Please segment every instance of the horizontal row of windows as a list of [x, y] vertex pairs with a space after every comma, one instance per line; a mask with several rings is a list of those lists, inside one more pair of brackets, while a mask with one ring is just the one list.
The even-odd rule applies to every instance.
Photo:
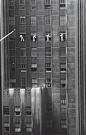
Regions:
[[[45, 5], [50, 6], [51, 2], [51, 0], [44, 0]], [[65, 6], [65, 0], [60, 0], [59, 3], [60, 1], [60, 6], [63, 7]], [[19, 4], [21, 5], [25, 5], [25, 0], [19, 0]], [[30, 0], [30, 4], [32, 5], [36, 5], [36, 0]], [[14, 0], [9, 0], [9, 5], [13, 6], [14, 4]]]
[[[4, 126], [4, 132], [10, 132], [10, 127], [6, 126]], [[31, 133], [32, 132], [32, 128], [30, 127], [26, 127], [26, 132], [30, 132]], [[15, 132], [21, 132], [21, 127], [16, 127], [15, 128]], [[16, 124], [14, 125], [16, 126]]]
[[[20, 116], [21, 115], [21, 111], [20, 107], [16, 107], [15, 106], [14, 111], [15, 116]], [[5, 107], [4, 105], [3, 110], [3, 114], [5, 115], [9, 115], [10, 111], [9, 112], [9, 107]], [[26, 115], [31, 115], [31, 107], [25, 107], [25, 111]]]

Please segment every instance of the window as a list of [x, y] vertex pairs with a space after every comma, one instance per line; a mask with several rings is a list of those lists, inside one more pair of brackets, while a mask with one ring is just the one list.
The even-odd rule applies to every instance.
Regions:
[[32, 79], [32, 84], [37, 84], [37, 79]]
[[49, 16], [45, 16], [45, 25], [50, 25], [51, 23], [51, 17]]
[[66, 16], [60, 16], [60, 24], [61, 26], [66, 25]]
[[15, 130], [15, 132], [21, 132], [21, 128], [20, 127], [16, 127]]
[[4, 130], [5, 132], [9, 132], [10, 130], [10, 123], [8, 122], [4, 122]]
[[31, 115], [31, 107], [26, 107], [25, 110], [26, 111], [26, 115]]
[[8, 106], [4, 106], [3, 109], [3, 114], [5, 115], [9, 115], [9, 107]]
[[31, 64], [31, 71], [37, 71], [37, 64]]
[[25, 48], [21, 48], [21, 56], [24, 56], [25, 58], [26, 54], [26, 49]]
[[66, 73], [60, 73], [60, 79], [62, 80], [66, 80]]
[[66, 84], [61, 84], [61, 88], [66, 88]]
[[36, 17], [34, 16], [32, 17], [31, 18], [31, 26], [36, 26]]
[[37, 57], [37, 48], [32, 48], [31, 53], [31, 57]]
[[36, 0], [30, 0], [31, 5], [35, 5], [36, 4]]
[[51, 49], [52, 48], [49, 47], [45, 48], [45, 56], [51, 56]]
[[52, 86], [51, 78], [47, 78], [49, 79], [46, 79], [46, 86], [47, 88]]
[[9, 6], [13, 6], [14, 4], [14, 0], [9, 0]]
[[61, 95], [61, 104], [66, 104], [66, 95]]
[[26, 87], [26, 78], [22, 78], [21, 81], [21, 87]]
[[20, 5], [25, 5], [25, 0], [18, 0], [20, 1]]
[[45, 41], [49, 42], [50, 40], [51, 42], [51, 34], [50, 33], [46, 33], [45, 36]]
[[66, 56], [66, 48], [64, 47], [65, 48], [61, 47], [60, 50], [60, 55], [62, 56]]
[[21, 64], [21, 69], [26, 69], [26, 64], [24, 63]]
[[21, 126], [20, 122], [15, 122], [15, 127], [20, 127]]
[[49, 112], [53, 111], [52, 110], [52, 104], [51, 103], [47, 103], [46, 106], [46, 110]]
[[66, 5], [65, 0], [60, 0], [60, 8], [64, 8]]
[[30, 127], [26, 127], [26, 132], [32, 132], [32, 128]]
[[15, 56], [15, 50], [10, 50], [10, 56]]
[[65, 108], [61, 108], [61, 113], [65, 113], [63, 114], [67, 113], [67, 109]]
[[15, 63], [13, 62], [10, 63], [10, 68], [15, 68]]
[[31, 41], [36, 42], [37, 41], [37, 37], [35, 33], [34, 33], [32, 34], [31, 35]]
[[67, 120], [65, 119], [61, 119], [61, 128], [67, 128]]
[[45, 8], [50, 8], [51, 0], [45, 0]]
[[31, 60], [32, 63], [37, 63], [37, 57], [32, 57]]
[[62, 41], [62, 42], [66, 40], [66, 33], [64, 32], [60, 32], [60, 41]]
[[51, 64], [50, 63], [47, 63], [45, 64], [46, 72], [51, 72]]
[[15, 25], [15, 18], [13, 17], [9, 17], [9, 25]]
[[11, 82], [10, 83], [10, 88], [14, 88], [15, 87], [15, 83]]
[[62, 64], [66, 64], [66, 57], [60, 57], [60, 63]]
[[21, 112], [20, 114], [20, 107], [15, 107], [15, 114], [16, 116], [20, 116]]
[[32, 87], [35, 88], [37, 87], [37, 84], [32, 84]]
[[25, 17], [20, 17], [20, 24], [25, 24]]
[[25, 34], [20, 34], [20, 41], [23, 41], [24, 43], [25, 39]]

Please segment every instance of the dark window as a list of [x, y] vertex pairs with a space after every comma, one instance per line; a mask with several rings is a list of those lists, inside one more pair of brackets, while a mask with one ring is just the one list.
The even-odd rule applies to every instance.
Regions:
[[10, 83], [10, 88], [14, 88], [15, 87], [15, 83]]
[[65, 1], [66, 0], [60, 0], [60, 8], [64, 8], [66, 4]]
[[10, 127], [9, 129], [9, 127], [4, 127], [4, 131], [7, 132], [9, 132]]
[[21, 69], [26, 69], [26, 64], [24, 63], [21, 64]]
[[25, 24], [25, 17], [20, 17], [20, 24]]
[[37, 37], [36, 34], [32, 34], [31, 37], [31, 41], [36, 42], [37, 41]]
[[15, 115], [20, 115], [20, 107], [15, 107]]
[[26, 87], [26, 78], [22, 78], [21, 81], [21, 87]]
[[26, 111], [26, 115], [31, 115], [31, 107], [26, 107], [25, 110]]
[[14, 0], [9, 0], [9, 6], [13, 6], [14, 4]]
[[49, 42], [50, 40], [51, 42], [51, 34], [49, 33], [45, 33], [45, 41]]
[[24, 43], [25, 39], [25, 34], [20, 34], [20, 41], [23, 41]]
[[25, 0], [18, 0], [20, 1], [20, 5], [25, 5]]
[[50, 8], [51, 0], [45, 0], [45, 8]]
[[65, 88], [66, 86], [66, 84], [61, 84], [61, 88]]
[[60, 41], [63, 42], [66, 40], [66, 33], [64, 32], [60, 32]]
[[9, 115], [9, 107], [3, 107], [3, 114], [5, 115]]
[[51, 64], [50, 63], [47, 63], [45, 64], [46, 72], [51, 72]]

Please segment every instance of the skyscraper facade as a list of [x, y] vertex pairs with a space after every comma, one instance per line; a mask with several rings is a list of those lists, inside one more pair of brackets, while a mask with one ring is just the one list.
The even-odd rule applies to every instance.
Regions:
[[[15, 134], [26, 135], [28, 134], [35, 135], [85, 135], [86, 131], [85, 104], [85, 44], [85, 29], [86, 21], [85, 16], [86, 4], [85, 0], [6, 0], [2, 0], [2, 8], [1, 37], [5, 36], [8, 33], [15, 29], [15, 32], [1, 42], [1, 59], [2, 93], [2, 135], [17, 135]], [[40, 126], [40, 133], [39, 130], [39, 119], [41, 124], [43, 122], [41, 118], [35, 119], [42, 114], [42, 109], [46, 110], [43, 114], [44, 121], [45, 127]], [[43, 99], [41, 99], [42, 96], [39, 88], [43, 87], [45, 88], [44, 92], [46, 93]], [[36, 99], [37, 99], [37, 93], [39, 101], [43, 102], [45, 104], [42, 104], [36, 100], [38, 102], [34, 102], [31, 99], [31, 95]], [[38, 128], [38, 132], [33, 132], [32, 124]], [[41, 132], [43, 127], [46, 132]], [[37, 110], [33, 111], [32, 107]], [[33, 92], [31, 94], [31, 88]], [[40, 110], [39, 109], [40, 104], [41, 105]], [[36, 113], [36, 116], [33, 114]]]

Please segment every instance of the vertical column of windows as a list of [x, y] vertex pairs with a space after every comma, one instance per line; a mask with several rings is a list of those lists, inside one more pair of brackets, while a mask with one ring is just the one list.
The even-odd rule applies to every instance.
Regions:
[[[51, 32], [49, 31], [50, 32], [45, 32], [45, 60], [46, 58], [45, 62], [46, 60], [45, 67], [45, 73], [46, 77], [45, 81], [46, 87], [52, 87], [52, 80], [51, 76], [52, 72], [52, 65], [51, 60], [52, 56], [52, 52], [51, 43], [52, 45], [51, 40], [52, 40], [51, 37]], [[51, 24], [51, 23], [50, 22], [50, 24]]]
[[[10, 87], [15, 87], [15, 82], [16, 84], [15, 77], [15, 33], [12, 33], [9, 37], [9, 52], [10, 62], [9, 60], [10, 64]], [[10, 0], [8, 1], [9, 7], [9, 32], [11, 32], [15, 27], [15, 9], [14, 0]]]
[[67, 94], [66, 96], [67, 86], [67, 74], [66, 70], [67, 66], [66, 68], [67, 63], [66, 52], [67, 49], [65, 48], [67, 47], [66, 42], [66, 28], [65, 30], [66, 26], [66, 10], [65, 12], [66, 8], [66, 0], [60, 0], [59, 2], [60, 10], [59, 8], [60, 12], [59, 19], [60, 24], [59, 22], [60, 28], [59, 38], [60, 42], [60, 86], [61, 92], [60, 91], [61, 96], [60, 97], [61, 101], [60, 99], [61, 107], [61, 130], [62, 134], [65, 134], [66, 135], [67, 131], [67, 96], [66, 98]]
[[26, 77], [27, 79], [26, 74], [27, 73], [26, 66], [26, 15], [25, 4], [25, 0], [19, 0], [19, 7], [20, 21], [20, 58], [21, 56], [20, 68], [21, 74], [20, 78], [20, 82], [21, 88], [25, 88], [27, 85], [27, 81]]
[[[30, 43], [31, 47], [31, 66], [32, 80], [32, 87], [37, 87], [37, 35], [35, 30], [37, 23], [36, 16], [34, 15], [32, 16], [31, 17], [31, 29], [33, 29], [33, 31], [31, 31], [31, 39]], [[35, 12], [32, 10], [35, 10], [36, 6], [36, 0], [32, 0], [30, 1], [31, 7], [31, 12]]]

